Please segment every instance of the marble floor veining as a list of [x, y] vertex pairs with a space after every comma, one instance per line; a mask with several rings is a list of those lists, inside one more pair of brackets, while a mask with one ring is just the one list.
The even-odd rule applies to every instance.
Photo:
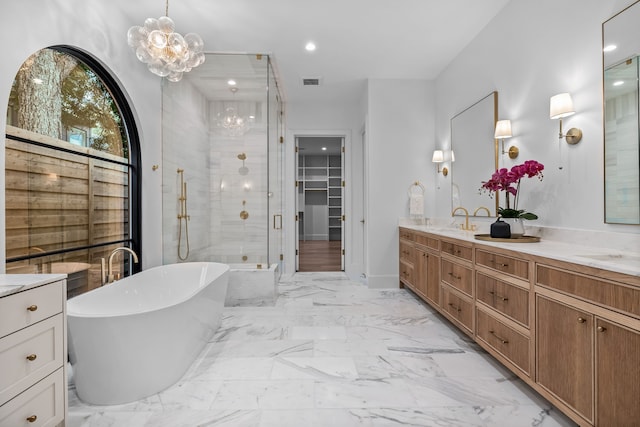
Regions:
[[350, 280], [343, 273], [299, 273], [279, 284], [279, 297], [273, 307], [229, 307], [224, 309], [222, 326], [183, 378], [167, 390], [138, 402], [114, 406], [94, 406], [85, 404], [77, 398], [72, 383], [69, 389], [69, 427], [222, 427], [345, 427], [358, 426], [381, 427], [413, 426], [464, 427], [576, 426], [540, 396], [408, 291], [401, 289], [374, 290]]

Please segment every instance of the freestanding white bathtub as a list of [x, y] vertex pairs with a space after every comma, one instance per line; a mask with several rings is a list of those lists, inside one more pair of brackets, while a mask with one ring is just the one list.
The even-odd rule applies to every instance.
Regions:
[[131, 402], [155, 394], [177, 382], [184, 374], [220, 325], [227, 290], [229, 266], [224, 263], [194, 262], [155, 267], [70, 299], [67, 304], [69, 339], [69, 355], [73, 370], [76, 390], [80, 399], [90, 404], [107, 405]]

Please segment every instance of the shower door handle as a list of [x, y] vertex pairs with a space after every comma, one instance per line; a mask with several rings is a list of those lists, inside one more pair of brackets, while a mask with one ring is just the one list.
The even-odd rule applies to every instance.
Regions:
[[273, 228], [278, 230], [281, 229], [282, 229], [282, 216], [281, 214], [277, 214], [273, 216]]

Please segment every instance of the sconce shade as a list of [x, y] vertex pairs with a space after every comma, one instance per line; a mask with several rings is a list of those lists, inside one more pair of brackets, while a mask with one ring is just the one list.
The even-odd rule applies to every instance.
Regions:
[[510, 120], [500, 120], [496, 122], [494, 137], [496, 139], [502, 139], [511, 138], [512, 136], [511, 124]]
[[569, 116], [575, 113], [573, 105], [572, 99], [569, 93], [563, 93], [550, 97], [550, 119], [558, 119]]
[[434, 150], [432, 160], [433, 163], [440, 163], [444, 162], [444, 155], [443, 150]]

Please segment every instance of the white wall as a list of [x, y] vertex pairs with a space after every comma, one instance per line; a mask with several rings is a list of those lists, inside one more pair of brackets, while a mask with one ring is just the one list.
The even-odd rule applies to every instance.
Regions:
[[284, 274], [293, 274], [295, 270], [295, 255], [296, 223], [288, 220], [296, 216], [296, 191], [294, 184], [296, 179], [295, 162], [295, 137], [300, 136], [310, 136], [314, 135], [331, 136], [345, 136], [345, 166], [344, 177], [347, 184], [344, 191], [346, 220], [345, 229], [345, 270], [348, 275], [355, 278], [363, 273], [357, 257], [362, 251], [354, 247], [353, 232], [356, 227], [360, 227], [359, 207], [353, 205], [353, 193], [361, 190], [362, 158], [361, 153], [354, 141], [360, 138], [360, 133], [364, 126], [364, 107], [361, 99], [356, 99], [352, 105], [342, 105], [338, 107], [331, 103], [315, 103], [307, 104], [287, 103], [286, 108], [287, 113], [286, 120], [287, 128], [285, 150], [285, 217], [285, 247]]
[[[433, 149], [434, 121], [435, 111], [433, 82], [422, 80], [383, 80], [375, 79], [368, 82], [367, 168], [368, 202], [368, 282], [370, 287], [398, 287], [398, 218], [409, 217], [408, 202], [408, 189], [417, 180], [426, 187], [425, 200], [433, 200], [433, 179], [435, 167], [430, 161]], [[434, 209], [427, 201], [427, 215]]]
[[[540, 0], [536, 1], [512, 0], [445, 70], [436, 80], [436, 140], [445, 147], [450, 144], [450, 118], [493, 90], [499, 91], [499, 119], [511, 119], [514, 137], [508, 142], [519, 147], [520, 157], [505, 162], [508, 167], [528, 159], [538, 160], [545, 165], [543, 182], [528, 185], [518, 206], [536, 212], [540, 218], [535, 225], [594, 230], [619, 231], [640, 234], [640, 226], [605, 225], [603, 221], [603, 159], [601, 26], [603, 22], [634, 1], [630, 0], [603, 1], [599, 0]], [[561, 145], [564, 169], [558, 170], [558, 121], [549, 119], [549, 97], [561, 92], [571, 92], [577, 113], [564, 121], [565, 130], [571, 127], [582, 128], [583, 138], [579, 144], [570, 146], [563, 141]], [[448, 216], [451, 208], [449, 183], [439, 176], [441, 187], [436, 193], [436, 216]]]
[[[112, 74], [119, 80], [133, 107], [141, 137], [142, 163], [142, 206], [144, 218], [142, 225], [143, 244], [142, 267], [147, 268], [161, 264], [162, 257], [161, 228], [161, 215], [152, 213], [161, 213], [161, 171], [152, 172], [152, 165], [161, 165], [161, 135], [160, 112], [161, 99], [160, 78], [151, 75], [143, 64], [137, 60], [126, 44], [126, 34], [129, 27], [137, 24], [125, 19], [122, 10], [127, 4], [119, 5], [113, 2], [106, 2], [75, 0], [57, 1], [22, 0], [3, 2], [0, 17], [0, 37], [6, 44], [0, 64], [0, 105], [7, 106], [10, 89], [18, 69], [29, 56], [40, 49], [57, 44], [69, 45], [86, 51], [97, 57]], [[5, 222], [4, 172], [0, 177], [0, 223], [3, 231]], [[0, 258], [5, 256], [5, 232], [0, 232]], [[0, 151], [0, 167], [4, 170], [4, 138]], [[0, 129], [6, 129], [6, 113], [0, 115]], [[0, 262], [0, 271], [4, 271], [5, 262]], [[141, 15], [140, 22], [145, 20]]]

